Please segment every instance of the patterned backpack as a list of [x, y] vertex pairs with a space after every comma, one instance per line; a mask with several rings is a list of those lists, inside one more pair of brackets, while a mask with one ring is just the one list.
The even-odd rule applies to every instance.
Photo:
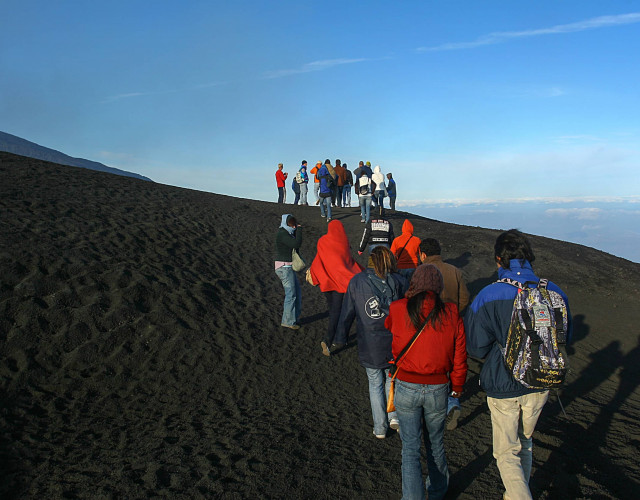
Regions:
[[559, 387], [564, 381], [568, 368], [568, 359], [566, 348], [568, 321], [567, 306], [561, 295], [547, 288], [548, 281], [541, 278], [536, 287], [530, 288], [526, 286], [535, 282], [522, 283], [505, 278], [497, 281], [518, 287], [518, 293], [514, 301], [513, 310], [505, 347], [501, 348], [506, 366], [516, 380], [528, 388], [545, 389]]

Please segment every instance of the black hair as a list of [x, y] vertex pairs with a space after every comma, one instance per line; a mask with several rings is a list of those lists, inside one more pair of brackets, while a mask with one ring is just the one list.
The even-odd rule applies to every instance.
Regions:
[[[407, 304], [407, 311], [410, 319], [415, 328], [417, 329], [421, 327], [423, 322], [431, 322], [432, 327], [435, 327], [445, 309], [445, 305], [439, 295], [433, 291], [425, 290], [409, 298]], [[422, 313], [422, 306], [427, 294], [431, 294], [434, 298], [434, 306], [425, 319]]]
[[330, 164], [331, 163], [329, 159], [326, 159], [324, 163], [326, 166], [326, 164]]
[[296, 227], [297, 225], [297, 220], [294, 215], [290, 215], [287, 217], [286, 224], [291, 227]]
[[428, 256], [437, 255], [441, 255], [441, 247], [437, 239], [431, 238], [426, 238], [421, 241], [419, 247], [421, 252], [426, 254]]
[[535, 257], [529, 241], [523, 233], [516, 229], [511, 229], [500, 234], [496, 240], [494, 248], [494, 253], [496, 261], [505, 269], [510, 269], [510, 262], [512, 259], [525, 260], [532, 264], [535, 260]]

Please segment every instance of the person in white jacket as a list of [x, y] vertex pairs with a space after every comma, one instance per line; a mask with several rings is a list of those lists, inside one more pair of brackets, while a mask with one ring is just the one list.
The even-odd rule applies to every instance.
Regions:
[[375, 166], [373, 174], [372, 179], [376, 186], [373, 199], [374, 199], [376, 204], [376, 208], [379, 208], [379, 212], [381, 216], [384, 214], [384, 197], [386, 197], [386, 192], [385, 177], [381, 170], [381, 166]]

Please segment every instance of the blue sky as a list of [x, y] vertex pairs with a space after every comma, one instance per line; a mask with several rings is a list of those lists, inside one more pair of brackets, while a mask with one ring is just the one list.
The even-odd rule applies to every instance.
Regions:
[[311, 162], [340, 158], [352, 168], [362, 159], [393, 173], [398, 183], [398, 205], [432, 201], [457, 203], [532, 197], [546, 199], [638, 199], [640, 188], [640, 1], [405, 1], [401, 2], [287, 1], [113, 1], [109, 2], [2, 0], [0, 26], [0, 130], [64, 152], [142, 174], [158, 182], [261, 200], [276, 200], [274, 173], [280, 161], [292, 173], [303, 158]]

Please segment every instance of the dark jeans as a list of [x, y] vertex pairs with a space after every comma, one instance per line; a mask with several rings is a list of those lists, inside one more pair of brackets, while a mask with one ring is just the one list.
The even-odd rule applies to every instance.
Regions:
[[284, 187], [278, 187], [278, 203], [283, 203], [284, 195]]
[[391, 197], [390, 195], [389, 199], [390, 207], [391, 210], [395, 211], [395, 206], [396, 198], [395, 196]]
[[298, 190], [299, 191], [294, 191], [295, 195], [294, 203], [292, 204], [297, 205], [300, 199], [300, 191]]
[[342, 186], [337, 186], [337, 194], [336, 199], [338, 207], [341, 207], [342, 205], [343, 191], [344, 187]]
[[326, 334], [324, 340], [329, 347], [333, 343], [341, 311], [343, 298], [344, 294], [336, 291], [323, 292], [326, 299], [329, 311], [329, 322]]

